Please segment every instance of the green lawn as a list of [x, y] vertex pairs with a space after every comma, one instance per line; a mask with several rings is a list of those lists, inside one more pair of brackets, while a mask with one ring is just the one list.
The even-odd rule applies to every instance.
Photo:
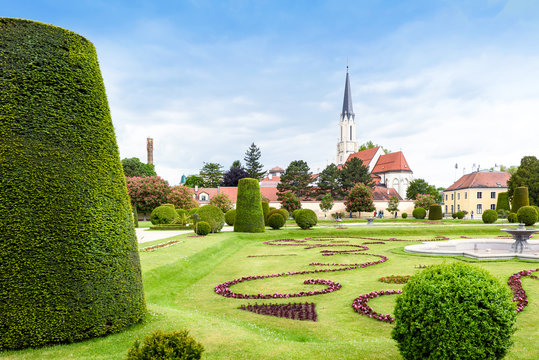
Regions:
[[[386, 255], [390, 260], [381, 264], [348, 271], [298, 275], [243, 282], [232, 287], [231, 291], [243, 293], [292, 293], [324, 288], [320, 285], [304, 285], [303, 280], [310, 278], [328, 279], [342, 284], [342, 289], [328, 294], [290, 299], [252, 300], [226, 298], [213, 293], [215, 285], [247, 275], [257, 275], [313, 269], [311, 262], [357, 263], [378, 260], [370, 255], [347, 255], [321, 256], [319, 248], [307, 249], [303, 246], [265, 246], [262, 241], [289, 238], [300, 239], [317, 236], [358, 236], [387, 239], [392, 237], [418, 240], [441, 236], [455, 238], [463, 235], [480, 237], [501, 235], [500, 227], [480, 225], [455, 226], [414, 224], [410, 227], [403, 223], [398, 226], [351, 226], [347, 229], [322, 228], [305, 231], [291, 228], [259, 234], [241, 234], [226, 232], [202, 237], [176, 236], [181, 242], [176, 245], [151, 252], [140, 252], [146, 296], [150, 313], [144, 322], [134, 326], [121, 333], [78, 343], [17, 351], [0, 352], [1, 359], [123, 359], [134, 340], [156, 329], [170, 330], [188, 328], [193, 336], [205, 346], [204, 359], [400, 359], [396, 344], [390, 336], [392, 326], [354, 313], [351, 304], [358, 295], [376, 290], [400, 289], [403, 285], [388, 284], [377, 281], [379, 277], [391, 275], [412, 275], [422, 270], [416, 266], [436, 264], [446, 261], [468, 261], [489, 271], [505, 283], [510, 275], [521, 270], [539, 268], [539, 263], [514, 260], [496, 261], [474, 261], [464, 258], [434, 257], [412, 255], [402, 252], [404, 245], [412, 242], [387, 241], [383, 244], [369, 245], [368, 253]], [[536, 359], [539, 352], [539, 327], [539, 280], [524, 278], [523, 285], [527, 292], [530, 304], [518, 317], [518, 329], [514, 337], [515, 344], [506, 359]], [[316, 303], [318, 322], [292, 320], [260, 315], [237, 309], [241, 304], [268, 303], [287, 303], [291, 301]], [[373, 299], [369, 303], [377, 312], [392, 313], [397, 294]], [[357, 244], [372, 240], [342, 238], [337, 240]], [[148, 246], [169, 241], [168, 239], [144, 244]], [[287, 255], [253, 257], [248, 255]], [[346, 247], [332, 247], [333, 250], [342, 250]]]

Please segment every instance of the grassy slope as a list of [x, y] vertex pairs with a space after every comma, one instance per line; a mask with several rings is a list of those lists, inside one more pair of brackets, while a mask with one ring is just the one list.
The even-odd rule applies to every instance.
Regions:
[[[370, 256], [339, 255], [331, 257], [321, 256], [318, 249], [305, 250], [302, 246], [270, 246], [261, 244], [263, 240], [285, 238], [303, 238], [307, 236], [350, 235], [389, 238], [427, 239], [437, 235], [456, 237], [462, 235], [482, 237], [500, 235], [499, 226], [443, 226], [353, 227], [344, 230], [322, 229], [307, 231], [291, 229], [255, 234], [220, 233], [201, 238], [178, 236], [182, 243], [152, 252], [141, 253], [146, 296], [151, 312], [145, 322], [135, 326], [122, 333], [74, 344], [0, 353], [1, 359], [122, 359], [135, 338], [140, 337], [155, 329], [167, 330], [189, 328], [193, 336], [205, 346], [205, 359], [394, 359], [399, 357], [396, 345], [390, 336], [392, 325], [379, 322], [357, 314], [351, 308], [352, 300], [360, 294], [376, 290], [397, 289], [403, 286], [377, 282], [380, 276], [413, 274], [419, 271], [415, 266], [434, 264], [446, 261], [470, 261], [464, 258], [430, 257], [402, 253], [403, 242], [387, 242], [383, 245], [369, 245], [369, 252], [389, 256], [389, 261], [375, 266], [343, 272], [300, 275], [244, 282], [233, 287], [232, 291], [249, 293], [294, 292], [316, 288], [312, 285], [303, 285], [303, 280], [309, 278], [323, 278], [339, 282], [344, 286], [340, 290], [329, 294], [295, 299], [316, 303], [319, 319], [317, 323], [288, 320], [258, 315], [236, 309], [242, 303], [289, 303], [286, 299], [266, 300], [239, 300], [220, 297], [213, 292], [213, 287], [222, 282], [243, 276], [309, 269], [309, 262], [363, 262], [376, 259]], [[531, 304], [518, 317], [518, 330], [514, 337], [515, 345], [506, 359], [534, 359], [539, 350], [537, 324], [539, 320], [539, 288], [537, 280], [526, 278], [523, 283]], [[478, 266], [484, 267], [504, 282], [515, 272], [539, 267], [537, 263], [511, 260], [501, 261], [473, 262]], [[372, 300], [369, 304], [380, 312], [391, 313], [396, 296], [386, 296]], [[289, 256], [248, 258], [247, 255], [296, 254]], [[350, 243], [361, 244], [364, 240], [355, 239]]]

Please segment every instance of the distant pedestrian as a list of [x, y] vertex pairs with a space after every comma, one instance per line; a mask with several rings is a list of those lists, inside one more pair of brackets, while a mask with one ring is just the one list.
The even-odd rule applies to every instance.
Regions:
[[475, 218], [473, 217], [474, 215], [473, 216], [473, 211], [471, 211], [471, 219]]
[[397, 211], [395, 211], [394, 217], [397, 218]]
[[377, 211], [375, 209], [373, 217], [375, 217], [375, 219], [377, 215]]

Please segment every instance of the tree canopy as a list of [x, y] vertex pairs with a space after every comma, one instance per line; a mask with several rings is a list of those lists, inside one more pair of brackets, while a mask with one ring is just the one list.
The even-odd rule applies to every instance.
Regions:
[[201, 176], [195, 175], [192, 175], [188, 176], [184, 184], [182, 185], [186, 186], [195, 188], [194, 187], [196, 186], [201, 187], [203, 187], [204, 183], [203, 179]]
[[516, 171], [511, 177], [508, 182], [508, 193], [509, 197], [512, 197], [516, 188], [523, 186], [528, 187], [528, 192], [530, 204], [531, 205], [539, 206], [539, 160], [534, 156], [524, 156], [521, 160], [520, 165]]
[[200, 172], [200, 176], [202, 177], [203, 182], [203, 186], [207, 188], [216, 188], [222, 184], [224, 175], [221, 164], [215, 163], [204, 163], [204, 164]]
[[261, 156], [261, 152], [259, 148], [258, 148], [253, 142], [247, 151], [244, 158], [245, 164], [245, 169], [249, 175], [249, 177], [259, 180], [263, 179], [266, 173], [263, 169], [263, 165], [259, 161]]
[[229, 170], [224, 173], [223, 180], [223, 186], [227, 186], [234, 187], [238, 186], [238, 181], [243, 178], [247, 178], [251, 176], [247, 172], [247, 171], [240, 167], [231, 167], [230, 170]]
[[142, 163], [138, 158], [135, 157], [131, 158], [125, 158], [121, 160], [124, 173], [125, 177], [144, 176], [152, 176], [156, 175], [154, 164], [148, 164]]
[[330, 164], [318, 175], [318, 194], [322, 196], [322, 195], [329, 194], [332, 198], [337, 199], [342, 199], [343, 197], [341, 187], [341, 172], [335, 164]]
[[361, 145], [360, 146], [358, 150], [359, 151], [361, 151], [377, 147], [381, 147], [382, 151], [386, 154], [390, 153], [391, 151], [381, 146], [382, 145], [375, 144], [371, 141], [370, 140], [365, 143]]
[[277, 186], [279, 200], [281, 200], [284, 192], [291, 192], [301, 199], [308, 199], [311, 195], [311, 189], [310, 184], [312, 181], [312, 174], [308, 165], [304, 160], [294, 160], [289, 165], [282, 176], [280, 182]]
[[341, 172], [341, 182], [342, 188], [348, 191], [355, 185], [361, 183], [372, 188], [375, 185], [370, 174], [368, 167], [363, 164], [362, 160], [356, 158], [352, 158], [343, 165]]
[[423, 179], [415, 179], [410, 183], [408, 188], [406, 194], [407, 199], [412, 200], [416, 200], [418, 194], [426, 194], [431, 195], [435, 198], [440, 195], [435, 186], [429, 184]]
[[362, 183], [358, 183], [351, 189], [345, 201], [346, 211], [355, 212], [368, 212], [376, 210], [373, 203], [373, 190], [369, 187]]

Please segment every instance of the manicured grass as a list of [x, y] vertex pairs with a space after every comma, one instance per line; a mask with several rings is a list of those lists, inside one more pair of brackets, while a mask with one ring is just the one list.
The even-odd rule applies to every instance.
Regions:
[[[400, 359], [396, 344], [390, 337], [392, 324], [380, 322], [355, 313], [350, 305], [358, 295], [377, 290], [402, 289], [403, 285], [382, 283], [377, 278], [393, 275], [413, 275], [422, 270], [417, 266], [456, 261], [466, 261], [486, 269], [505, 283], [510, 275], [521, 270], [539, 268], [539, 263], [515, 260], [493, 261], [475, 261], [461, 257], [457, 258], [411, 255], [402, 250], [405, 245], [436, 236], [455, 238], [462, 236], [479, 237], [495, 237], [502, 234], [496, 225], [477, 225], [456, 226], [408, 224], [403, 223], [395, 226], [350, 226], [346, 229], [320, 228], [306, 231], [288, 227], [282, 230], [268, 230], [264, 233], [252, 234], [225, 232], [202, 237], [176, 236], [180, 243], [151, 252], [140, 252], [146, 296], [150, 312], [144, 323], [134, 326], [119, 334], [73, 344], [0, 353], [1, 359], [123, 359], [134, 340], [156, 329], [170, 330], [188, 328], [192, 336], [205, 346], [204, 359]], [[290, 299], [258, 299], [254, 300], [225, 298], [214, 293], [214, 287], [218, 284], [244, 276], [261, 275], [291, 271], [312, 270], [311, 262], [336, 263], [361, 263], [379, 259], [368, 255], [344, 255], [322, 256], [319, 248], [307, 249], [303, 246], [265, 246], [262, 241], [280, 239], [302, 239], [315, 236], [359, 236], [375, 238], [402, 238], [414, 240], [409, 242], [386, 241], [382, 244], [368, 245], [367, 253], [386, 255], [390, 260], [380, 264], [348, 271], [298, 275], [248, 281], [232, 286], [231, 291], [250, 294], [279, 292], [290, 293], [322, 289], [322, 285], [304, 285], [303, 280], [310, 278], [320, 278], [339, 282], [343, 287], [339, 290], [328, 294]], [[518, 329], [514, 337], [515, 344], [506, 359], [536, 359], [539, 349], [537, 324], [539, 320], [539, 280], [524, 278], [523, 286], [528, 295], [529, 305], [518, 317]], [[293, 320], [260, 315], [237, 309], [241, 304], [315, 302], [318, 322]], [[392, 313], [397, 295], [388, 295], [370, 300], [369, 305], [380, 313]], [[360, 244], [374, 240], [335, 238], [346, 243], [325, 241], [317, 243], [332, 244]], [[167, 239], [143, 244], [149, 246], [171, 240]], [[347, 247], [331, 247], [332, 250], [345, 250]]]

